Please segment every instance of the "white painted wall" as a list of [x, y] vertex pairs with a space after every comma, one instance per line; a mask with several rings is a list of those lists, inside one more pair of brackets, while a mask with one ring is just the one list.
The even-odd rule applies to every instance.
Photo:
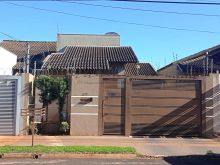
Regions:
[[18, 57], [14, 54], [1, 47], [0, 48], [0, 75], [12, 75], [12, 67], [16, 64], [17, 58]]

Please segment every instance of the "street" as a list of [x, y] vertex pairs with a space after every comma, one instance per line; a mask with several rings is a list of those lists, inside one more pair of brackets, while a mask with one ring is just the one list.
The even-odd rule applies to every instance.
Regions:
[[137, 159], [129, 160], [109, 159], [34, 159], [0, 159], [0, 165], [23, 165], [21, 164], [28, 165], [36, 165], [34, 164], [46, 165], [51, 164], [58, 165], [149, 165], [195, 165], [199, 164], [200, 165], [219, 165], [220, 163], [220, 159], [214, 159], [210, 160], [204, 159], [199, 159], [192, 158], [194, 159], [184, 158], [175, 158], [171, 157], [173, 158], [157, 159]]

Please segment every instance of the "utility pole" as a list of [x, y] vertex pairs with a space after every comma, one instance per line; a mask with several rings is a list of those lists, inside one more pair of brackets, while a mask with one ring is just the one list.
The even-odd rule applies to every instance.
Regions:
[[34, 78], [36, 74], [36, 61], [34, 61]]
[[29, 73], [30, 63], [30, 46], [28, 43], [27, 47], [28, 48], [27, 51], [26, 66], [26, 73]]
[[206, 60], [206, 75], [209, 75], [209, 57], [207, 55]]
[[213, 63], [213, 59], [211, 59], [211, 73], [213, 73], [213, 66], [214, 68]]

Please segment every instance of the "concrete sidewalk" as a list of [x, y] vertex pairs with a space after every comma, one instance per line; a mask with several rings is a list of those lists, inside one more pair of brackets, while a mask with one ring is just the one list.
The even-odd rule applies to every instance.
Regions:
[[[155, 156], [157, 155], [170, 156], [174, 156], [197, 155], [204, 155], [208, 152], [212, 152], [220, 155], [220, 143], [218, 140], [212, 139], [188, 138], [163, 138], [165, 137], [159, 138], [135, 138], [120, 136], [96, 136], [98, 137], [84, 136], [81, 137], [77, 136], [35, 136], [35, 142], [34, 140], [35, 145], [63, 146], [68, 145], [75, 145], [98, 146], [128, 146], [135, 147], [138, 153]], [[8, 145], [12, 145], [25, 146], [31, 145], [31, 136], [0, 136], [0, 146]]]

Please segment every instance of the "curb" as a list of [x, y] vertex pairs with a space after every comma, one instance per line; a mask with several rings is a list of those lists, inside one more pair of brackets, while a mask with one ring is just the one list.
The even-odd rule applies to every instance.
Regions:
[[8, 153], [6, 154], [1, 154], [0, 158], [4, 159], [11, 158], [26, 158], [39, 159], [43, 158], [44, 159], [75, 159], [73, 158], [79, 159], [83, 158], [84, 159], [93, 159], [91, 158], [100, 159], [104, 159], [102, 158], [109, 159], [135, 159], [140, 158], [135, 154], [89, 154], [71, 153]]
[[164, 159], [165, 156], [163, 155], [141, 155], [141, 157], [148, 159]]

